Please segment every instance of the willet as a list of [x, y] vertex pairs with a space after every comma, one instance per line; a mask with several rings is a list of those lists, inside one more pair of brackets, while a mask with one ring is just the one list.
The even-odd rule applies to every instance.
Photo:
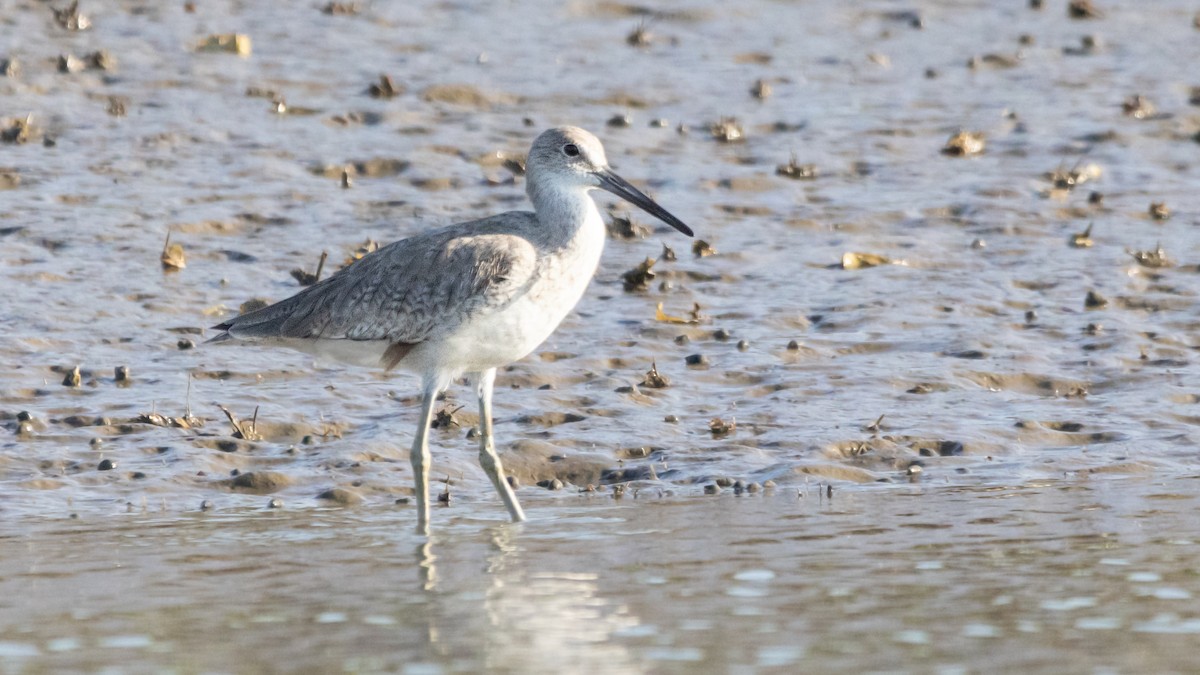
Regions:
[[505, 476], [494, 445], [491, 407], [496, 369], [527, 356], [549, 336], [581, 298], [597, 268], [606, 237], [606, 227], [589, 192], [598, 187], [626, 199], [690, 237], [693, 230], [610, 169], [600, 140], [581, 128], [563, 127], [547, 130], [534, 141], [527, 159], [527, 192], [536, 212], [509, 212], [416, 235], [384, 247], [292, 297], [214, 326], [223, 332], [209, 342], [240, 340], [283, 346], [360, 365], [404, 370], [421, 376], [423, 400], [412, 452], [419, 534], [429, 533], [428, 475], [430, 464], [428, 433], [437, 395], [463, 374], [470, 375], [478, 399], [480, 423], [480, 462], [515, 523], [525, 516]]

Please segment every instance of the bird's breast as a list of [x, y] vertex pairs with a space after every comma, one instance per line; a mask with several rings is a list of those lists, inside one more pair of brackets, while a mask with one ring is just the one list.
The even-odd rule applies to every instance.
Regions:
[[581, 299], [597, 269], [605, 241], [605, 228], [597, 212], [594, 223], [589, 221], [565, 247], [539, 253], [538, 264], [525, 289], [504, 307], [480, 313], [464, 324], [451, 338], [461, 352], [471, 355], [468, 370], [481, 370], [505, 365], [526, 356], [548, 338]]

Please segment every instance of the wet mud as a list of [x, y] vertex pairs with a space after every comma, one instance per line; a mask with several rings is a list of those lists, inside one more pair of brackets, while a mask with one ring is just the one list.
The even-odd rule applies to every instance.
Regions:
[[[239, 669], [198, 648], [205, 636], [182, 636], [197, 619], [239, 629], [231, 654], [287, 667], [270, 635], [302, 636], [334, 614], [328, 670], [387, 670], [408, 656], [448, 671], [531, 663], [480, 636], [480, 618], [452, 639], [468, 656], [433, 646], [489, 583], [533, 585], [544, 604], [498, 593], [488, 616], [523, 615], [519, 641], [532, 648], [555, 615], [584, 616], [580, 597], [596, 598], [606, 628], [580, 628], [571, 658], [633, 672], [702, 660], [730, 666], [863, 669], [895, 666], [1052, 668], [1067, 653], [1090, 653], [1094, 668], [1191, 670], [1170, 637], [1198, 633], [1184, 516], [1195, 510], [1200, 279], [1196, 9], [1186, 3], [1047, 2], [902, 6], [832, 2], [668, 5], [575, 2], [549, 8], [331, 2], [282, 10], [268, 3], [6, 2], [0, 9], [0, 245], [0, 511], [6, 584], [40, 580], [0, 611], [0, 657], [30, 668], [169, 664], [172, 649], [200, 669]], [[393, 586], [395, 603], [434, 566], [412, 554], [409, 449], [418, 406], [416, 382], [281, 351], [203, 345], [221, 319], [291, 294], [390, 240], [503, 210], [524, 209], [524, 151], [544, 127], [581, 125], [602, 137], [613, 165], [697, 231], [694, 243], [597, 192], [611, 234], [600, 271], [580, 306], [538, 352], [499, 373], [495, 398], [497, 447], [534, 524], [511, 530], [477, 461], [476, 412], [469, 387], [449, 391], [432, 434], [439, 558], [450, 592], [411, 600], [448, 623], [418, 627], [398, 609], [345, 610], [370, 577]], [[114, 561], [179, 582], [175, 596], [155, 584], [122, 599], [105, 578], [137, 588]], [[290, 568], [254, 599], [204, 604], [215, 582], [253, 585]], [[370, 641], [377, 622], [407, 637], [356, 662], [341, 647]], [[301, 552], [245, 563], [237, 541], [296, 543]], [[358, 575], [343, 595], [315, 582], [343, 562]], [[975, 644], [1036, 644], [1008, 661], [988, 661]], [[86, 597], [98, 622], [65, 621], [68, 597]], [[902, 563], [894, 580], [862, 581], [893, 556]], [[750, 635], [765, 626], [803, 638], [780, 644]]]

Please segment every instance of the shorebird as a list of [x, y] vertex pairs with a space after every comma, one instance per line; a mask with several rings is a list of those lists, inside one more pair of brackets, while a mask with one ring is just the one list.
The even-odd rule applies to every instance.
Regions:
[[607, 231], [590, 191], [599, 188], [620, 196], [688, 236], [694, 235], [688, 226], [611, 170], [599, 139], [576, 126], [543, 131], [533, 143], [527, 159], [526, 191], [536, 211], [512, 211], [427, 232], [387, 245], [294, 296], [214, 326], [222, 332], [209, 342], [242, 341], [283, 346], [353, 364], [406, 371], [420, 376], [423, 396], [419, 421], [411, 449], [419, 534], [429, 534], [428, 474], [430, 465], [428, 434], [437, 396], [463, 374], [470, 376], [479, 403], [480, 462], [515, 523], [526, 519], [495, 451], [492, 421], [492, 394], [497, 369], [525, 357], [547, 339], [579, 301], [598, 267]]

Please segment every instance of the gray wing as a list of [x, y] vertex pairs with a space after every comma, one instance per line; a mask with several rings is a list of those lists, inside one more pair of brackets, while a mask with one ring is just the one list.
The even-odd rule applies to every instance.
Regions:
[[533, 215], [514, 212], [405, 239], [379, 249], [330, 277], [285, 300], [214, 326], [226, 332], [213, 340], [233, 338], [261, 339], [270, 338], [385, 340], [395, 343], [415, 344], [451, 331], [483, 308], [503, 306], [522, 293], [532, 279], [536, 266], [536, 248], [507, 221]]

